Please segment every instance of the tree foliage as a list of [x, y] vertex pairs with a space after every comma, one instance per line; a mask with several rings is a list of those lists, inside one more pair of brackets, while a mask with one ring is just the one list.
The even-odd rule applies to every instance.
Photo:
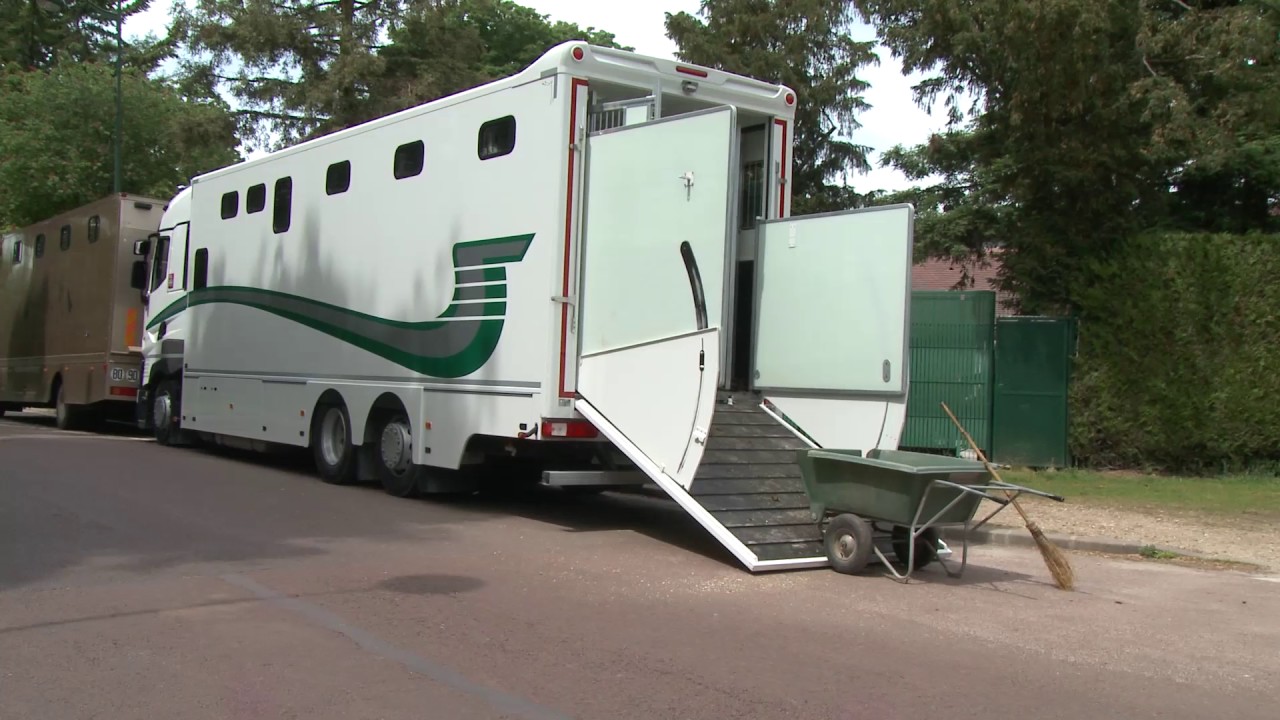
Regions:
[[850, 36], [852, 13], [845, 0], [702, 0], [698, 18], [687, 13], [667, 14], [666, 33], [677, 45], [680, 60], [790, 86], [797, 92], [792, 193], [794, 213], [836, 209], [857, 204], [857, 195], [836, 181], [846, 179], [850, 171], [866, 171], [868, 148], [849, 139], [860, 126], [856, 115], [868, 107], [861, 94], [868, 86], [855, 75], [860, 67], [877, 61], [870, 43], [854, 41]]
[[1280, 391], [1280, 317], [1280, 282], [1280, 235], [1153, 233], [1137, 236], [1116, 253], [1112, 263], [1095, 274], [1092, 286], [1080, 294], [1082, 313], [1079, 350], [1072, 390], [1072, 454], [1080, 463], [1104, 467], [1138, 467], [1174, 471], [1242, 471], [1252, 464], [1280, 461], [1280, 415], [1274, 408]]
[[939, 255], [978, 253], [993, 242], [1005, 246], [1003, 282], [1031, 312], [1074, 310], [1096, 267], [1136, 234], [1153, 227], [1240, 231], [1270, 227], [1280, 184], [1276, 170], [1280, 77], [1280, 6], [1272, 0], [1148, 0], [1138, 3], [1115, 0], [1050, 0], [1015, 4], [1002, 0], [854, 0], [860, 11], [876, 26], [882, 41], [903, 61], [905, 71], [931, 73], [916, 89], [919, 102], [946, 101], [953, 126], [920, 146], [894, 148], [885, 158], [913, 179], [940, 176], [942, 181], [898, 196], [915, 202], [920, 213], [916, 236], [927, 253]]
[[616, 47], [611, 34], [562, 22], [552, 24], [545, 16], [509, 0], [435, 0], [407, 3], [402, 0], [196, 0], [193, 8], [177, 12], [174, 33], [188, 54], [182, 73], [188, 86], [210, 97], [224, 87], [236, 98], [244, 138], [279, 147], [347, 127], [517, 71], [555, 44], [573, 38]]
[[415, 5], [389, 34], [391, 42], [379, 51], [379, 56], [385, 63], [378, 102], [370, 105], [372, 115], [382, 114], [434, 99], [519, 72], [552, 47], [571, 40], [583, 40], [598, 46], [620, 48], [613, 33], [562, 21], [551, 22], [548, 16], [509, 0], [440, 0], [436, 2]]
[[[0, 156], [6, 160], [0, 167], [0, 226], [22, 226], [111, 193], [114, 69], [102, 63], [60, 63], [47, 70], [0, 73]], [[236, 161], [234, 123], [225, 107], [183, 99], [172, 87], [128, 70], [122, 77], [123, 116], [123, 180], [125, 191], [167, 199], [192, 176]]]
[[[0, 71], [47, 69], [61, 62], [114, 61], [117, 50], [116, 31], [117, 11], [123, 22], [149, 8], [154, 0], [11, 0], [0, 4]], [[123, 42], [123, 66], [151, 72], [173, 49], [166, 39], [149, 36]]]

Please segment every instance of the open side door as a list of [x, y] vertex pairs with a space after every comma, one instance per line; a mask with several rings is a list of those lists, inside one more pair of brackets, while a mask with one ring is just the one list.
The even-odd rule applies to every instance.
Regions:
[[718, 383], [725, 271], [728, 260], [732, 180], [736, 152], [735, 109], [726, 107], [591, 134], [587, 144], [586, 211], [581, 269], [578, 389], [578, 409], [659, 485], [674, 483], [687, 490], [698, 466], [714, 408]]
[[911, 205], [902, 204], [763, 222], [756, 266], [756, 324], [753, 353], [753, 386], [796, 427], [824, 447], [864, 450], [896, 444], [905, 413], [908, 384], [908, 338], [914, 212]]

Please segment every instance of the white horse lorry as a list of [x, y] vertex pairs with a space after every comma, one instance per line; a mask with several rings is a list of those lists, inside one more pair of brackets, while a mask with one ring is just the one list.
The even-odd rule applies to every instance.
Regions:
[[262, 450], [279, 444], [311, 448], [320, 477], [334, 484], [376, 480], [393, 496], [468, 491], [480, 477], [591, 489], [653, 482], [702, 524], [751, 571], [827, 565], [820, 528], [811, 516], [796, 462], [797, 450], [816, 446], [849, 449], [896, 448], [905, 416], [912, 207], [895, 206], [798, 218], [788, 217], [794, 94], [790, 89], [715, 70], [571, 41], [554, 48], [513, 76], [195, 178], [170, 202], [153, 243], [139, 244], [164, 284], [149, 283], [140, 422], [165, 444], [199, 440]]

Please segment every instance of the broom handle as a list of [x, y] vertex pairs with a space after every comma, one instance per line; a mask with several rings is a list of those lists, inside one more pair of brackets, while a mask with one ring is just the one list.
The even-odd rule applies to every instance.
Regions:
[[[987, 459], [974, 440], [952, 412], [945, 402], [940, 403], [944, 410], [962, 434], [987, 469], [997, 481], [1003, 482], [998, 472]], [[1030, 522], [1025, 513], [1010, 491], [1004, 490], [1007, 498], [1014, 506], [1025, 522]]]

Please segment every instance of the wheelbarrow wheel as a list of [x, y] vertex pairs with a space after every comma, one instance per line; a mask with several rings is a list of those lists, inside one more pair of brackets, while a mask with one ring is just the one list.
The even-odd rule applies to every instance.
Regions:
[[[918, 570], [928, 565], [937, 559], [938, 547], [938, 534], [935, 528], [927, 528], [916, 537], [915, 544], [914, 565], [908, 570]], [[891, 544], [897, 559], [905, 566], [909, 563], [909, 539], [910, 532], [907, 527], [895, 526], [892, 532]]]
[[858, 516], [846, 513], [838, 515], [831, 520], [824, 534], [825, 551], [832, 567], [836, 571], [845, 574], [855, 574], [861, 571], [868, 563], [872, 550], [872, 535], [870, 526]]

